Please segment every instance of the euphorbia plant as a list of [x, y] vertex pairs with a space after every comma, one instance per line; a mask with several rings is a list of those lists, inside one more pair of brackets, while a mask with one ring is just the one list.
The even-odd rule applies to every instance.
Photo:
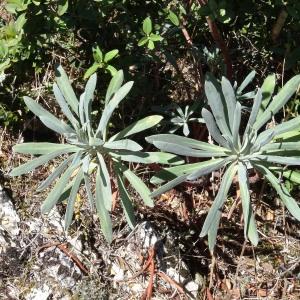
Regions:
[[[66, 122], [58, 119], [35, 101], [28, 97], [24, 98], [26, 105], [45, 125], [65, 138], [65, 144], [53, 143], [24, 143], [13, 146], [13, 150], [20, 153], [40, 156], [12, 170], [11, 175], [18, 176], [29, 172], [55, 158], [65, 154], [64, 159], [39, 187], [37, 191], [41, 191], [53, 184], [55, 184], [42, 205], [42, 212], [47, 213], [60, 201], [67, 200], [67, 206], [65, 218], [65, 224], [66, 230], [71, 223], [76, 195], [83, 184], [91, 207], [95, 206], [99, 216], [103, 233], [108, 241], [112, 241], [112, 226], [109, 214], [112, 204], [111, 178], [113, 169], [116, 176], [121, 197], [121, 201], [129, 226], [134, 227], [133, 206], [124, 181], [125, 177], [141, 197], [146, 205], [153, 206], [153, 202], [149, 195], [150, 191], [141, 179], [128, 167], [127, 162], [146, 163], [178, 164], [183, 162], [176, 155], [159, 152], [141, 152], [142, 148], [139, 144], [128, 137], [157, 125], [161, 121], [162, 117], [158, 115], [149, 116], [132, 124], [116, 134], [112, 135], [109, 130], [109, 124], [112, 114], [131, 89], [133, 82], [128, 82], [123, 85], [123, 71], [118, 71], [112, 79], [108, 87], [105, 98], [105, 105], [97, 126], [94, 126], [95, 122], [92, 117], [92, 102], [97, 80], [96, 74], [92, 75], [86, 85], [85, 90], [78, 100], [64, 70], [60, 65], [57, 69], [56, 82], [53, 86], [53, 91], [56, 99], [65, 117]], [[95, 175], [96, 179], [95, 192], [93, 195], [91, 179]]]
[[[296, 219], [300, 221], [300, 210], [298, 204], [289, 193], [284, 185], [274, 174], [274, 170], [278, 170], [278, 166], [300, 165], [300, 141], [293, 142], [285, 141], [292, 131], [300, 128], [300, 116], [265, 130], [264, 126], [286, 103], [299, 87], [300, 81], [300, 75], [294, 77], [271, 99], [274, 88], [274, 84], [264, 83], [263, 89], [258, 89], [254, 101], [250, 115], [243, 134], [241, 126], [242, 108], [241, 104], [237, 101], [235, 92], [229, 81], [223, 77], [221, 83], [214, 84], [212, 80], [207, 79], [205, 83], [205, 91], [211, 111], [203, 107], [202, 115], [211, 136], [217, 145], [171, 134], [164, 134], [154, 135], [146, 138], [147, 141], [155, 145], [158, 149], [178, 155], [202, 158], [212, 158], [201, 162], [172, 167], [163, 170], [151, 179], [153, 183], [162, 183], [171, 180], [152, 193], [152, 198], [157, 196], [185, 181], [192, 181], [221, 168], [225, 169], [218, 193], [209, 211], [200, 234], [201, 237], [208, 235], [209, 248], [213, 251], [216, 241], [217, 232], [221, 218], [222, 208], [235, 176], [238, 180], [242, 203], [244, 219], [244, 237], [249, 239], [254, 246], [258, 244], [258, 235], [250, 199], [249, 184], [249, 171], [253, 169], [264, 176], [274, 188], [289, 211]], [[272, 80], [269, 76], [268, 81]]]

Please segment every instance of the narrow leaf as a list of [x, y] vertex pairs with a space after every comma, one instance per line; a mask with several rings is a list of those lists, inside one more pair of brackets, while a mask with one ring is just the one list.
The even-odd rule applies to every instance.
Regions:
[[58, 87], [56, 83], [54, 83], [53, 88], [53, 90], [56, 100], [61, 108], [61, 109], [64, 114], [68, 119], [70, 121], [74, 128], [79, 127], [78, 121], [77, 121], [69, 108], [69, 107], [66, 101], [65, 100], [63, 95]]
[[31, 142], [27, 143], [24, 143], [13, 146], [13, 151], [18, 153], [27, 154], [39, 155], [45, 154], [49, 154], [50, 152], [59, 151], [66, 151], [66, 153], [75, 152], [79, 151], [80, 149], [79, 147], [68, 144], [49, 143], [47, 142]]
[[120, 88], [121, 87], [124, 80], [124, 74], [122, 70], [119, 70], [113, 77], [110, 82], [106, 93], [105, 100], [105, 105], [107, 105], [111, 98]]
[[165, 152], [173, 153], [174, 154], [187, 156], [194, 157], [212, 157], [217, 156], [215, 157], [222, 156], [226, 156], [228, 155], [223, 152], [211, 152], [199, 150], [197, 150], [184, 146], [173, 143], [155, 141], [153, 143], [155, 147]]
[[254, 246], [256, 246], [257, 245], [259, 240], [253, 213], [250, 200], [249, 185], [249, 180], [247, 172], [247, 168], [244, 164], [240, 163], [239, 162], [238, 169], [238, 177], [241, 196], [243, 210], [244, 220], [244, 230], [245, 238], [249, 238], [249, 239]]
[[71, 160], [72, 162], [73, 158], [74, 160], [75, 154], [73, 154], [63, 161], [42, 183], [37, 189], [36, 191], [39, 192], [43, 191], [45, 189], [50, 186], [53, 182], [55, 180], [64, 172]]
[[102, 131], [102, 135], [106, 127], [113, 112], [117, 107], [122, 100], [124, 99], [131, 89], [133, 84], [133, 82], [131, 81], [122, 86], [114, 95], [110, 102], [108, 103], [103, 111], [99, 124], [97, 131], [97, 134]]
[[237, 102], [234, 114], [233, 121], [232, 130], [232, 134], [233, 140], [232, 140], [234, 148], [237, 150], [240, 149], [240, 138], [239, 133], [241, 118], [241, 104], [238, 102]]
[[119, 158], [124, 161], [132, 162], [149, 164], [154, 163], [162, 164], [175, 165], [181, 164], [185, 161], [184, 160], [177, 156], [173, 154], [161, 152], [137, 152], [125, 150], [120, 150], [116, 152], [110, 152], [110, 154], [114, 157]]
[[207, 109], [203, 108], [202, 111], [202, 116], [205, 122], [209, 132], [214, 140], [223, 147], [228, 148], [228, 143], [224, 137], [223, 137], [218, 128], [214, 118], [213, 116]]
[[75, 114], [78, 115], [78, 101], [76, 96], [71, 85], [68, 76], [60, 64], [56, 69], [55, 71], [56, 80], [60, 90], [62, 93], [65, 99], [72, 109]]
[[131, 229], [133, 229], [135, 225], [135, 220], [133, 206], [129, 195], [126, 189], [124, 182], [122, 178], [122, 174], [121, 174], [118, 172], [116, 172], [118, 185], [118, 189], [119, 189], [122, 206], [124, 210], [126, 218], [127, 221]]
[[[229, 80], [224, 77], [222, 77], [221, 86], [222, 86], [222, 90], [226, 103], [229, 117], [230, 116], [234, 116], [234, 113], [236, 105], [236, 98], [234, 90]], [[229, 120], [230, 126], [232, 131], [233, 122], [233, 118], [231, 117]]]
[[201, 176], [207, 175], [208, 174], [216, 170], [217, 169], [219, 169], [227, 164], [230, 160], [230, 158], [227, 158], [220, 161], [219, 160], [215, 160], [215, 163], [212, 163], [209, 165], [204, 166], [200, 168], [191, 174], [186, 178], [189, 180], [195, 180]]
[[18, 176], [29, 172], [40, 166], [45, 164], [46, 163], [50, 160], [56, 157], [69, 152], [66, 148], [65, 150], [58, 150], [41, 156], [30, 161], [15, 168], [11, 171], [10, 176]]
[[140, 145], [132, 140], [128, 139], [122, 139], [124, 140], [119, 140], [115, 141], [107, 142], [103, 145], [103, 147], [116, 150], [120, 149], [132, 151], [139, 151], [143, 149]]
[[237, 94], [241, 94], [245, 88], [249, 85], [254, 78], [256, 74], [256, 71], [252, 70], [254, 71], [250, 72], [241, 84], [237, 90]]
[[284, 156], [266, 155], [256, 155], [253, 159], [264, 162], [269, 162], [281, 164], [286, 165], [300, 165], [300, 157], [288, 157]]
[[84, 100], [83, 105], [85, 118], [86, 122], [92, 123], [91, 118], [92, 103], [94, 96], [94, 92], [96, 87], [97, 81], [97, 75], [95, 74], [93, 74], [89, 79], [86, 85], [84, 95]]
[[284, 106], [291, 97], [297, 90], [299, 86], [300, 82], [300, 75], [297, 75], [288, 81], [280, 91], [273, 99], [269, 105], [266, 109], [257, 120], [254, 124], [253, 129], [258, 130], [272, 117]]
[[215, 145], [189, 138], [176, 135], [172, 134], [156, 134], [158, 135], [153, 135], [145, 138], [147, 142], [154, 144], [156, 142], [166, 142], [175, 144], [188, 147], [191, 148], [200, 150], [216, 152], [221, 152], [228, 151], [228, 149]]
[[[210, 81], [205, 80], [205, 93], [212, 111], [215, 121], [222, 134], [227, 136], [231, 136], [231, 132], [228, 126], [227, 121], [229, 124], [229, 118], [233, 117], [228, 115], [227, 108], [224, 108], [224, 105], [220, 94], [218, 90], [211, 81]], [[202, 111], [202, 116], [203, 114], [203, 109]]]
[[219, 216], [221, 213], [222, 208], [225, 201], [226, 201], [228, 192], [233, 180], [237, 170], [237, 168], [236, 164], [231, 164], [224, 174], [218, 193], [209, 211], [201, 231], [200, 236], [201, 237], [206, 236], [211, 227], [216, 227], [218, 222]]
[[71, 178], [72, 173], [73, 173], [76, 168], [76, 166], [72, 166], [72, 165], [68, 167], [68, 168], [59, 179], [43, 203], [41, 208], [42, 212], [42, 213], [46, 213], [50, 212], [53, 207], [55, 206], [64, 190], [68, 182]]
[[145, 204], [146, 205], [150, 207], [153, 207], [154, 205], [153, 201], [150, 196], [151, 192], [150, 191], [143, 181], [128, 168], [125, 165], [119, 164], [119, 168], [123, 173], [129, 182], [141, 197]]
[[224, 160], [221, 158], [219, 159], [213, 159], [197, 163], [187, 164], [172, 167], [163, 169], [154, 175], [149, 181], [153, 184], [160, 184], [164, 182], [165, 181], [172, 180], [175, 178], [184, 174], [188, 175], [199, 169], [203, 167], [206, 167], [210, 165], [214, 165], [216, 162], [220, 162]]
[[170, 181], [153, 192], [152, 192], [150, 196], [153, 198], [158, 196], [168, 191], [174, 187], [185, 181], [187, 177], [187, 175], [182, 175]]
[[101, 229], [107, 242], [110, 243], [112, 242], [112, 225], [108, 210], [106, 209], [105, 205], [104, 200], [106, 196], [106, 191], [105, 193], [106, 188], [103, 184], [103, 179], [101, 173], [101, 167], [97, 167], [96, 180], [96, 193], [95, 202], [97, 211], [100, 221]]
[[103, 198], [102, 200], [106, 209], [106, 210], [110, 211], [112, 206], [112, 193], [110, 180], [110, 176], [104, 160], [102, 155], [98, 153], [97, 152], [97, 156], [99, 163], [99, 169], [101, 184], [101, 193]]
[[276, 83], [276, 76], [275, 74], [271, 74], [265, 79], [261, 88], [262, 94], [262, 100], [260, 108], [258, 115], [259, 116], [264, 112], [268, 105], [271, 99], [274, 92], [275, 87]]
[[124, 129], [109, 139], [109, 141], [119, 140], [134, 134], [148, 129], [155, 126], [156, 125], [163, 119], [163, 117], [158, 115], [153, 115], [144, 118], [135, 122]]
[[264, 175], [271, 184], [276, 191], [280, 197], [282, 201], [287, 208], [293, 217], [294, 216], [299, 222], [300, 220], [300, 209], [297, 203], [294, 198], [293, 199], [284, 185], [279, 183], [278, 179], [273, 175], [271, 171], [262, 164], [261, 163], [257, 164], [255, 162], [254, 167]]

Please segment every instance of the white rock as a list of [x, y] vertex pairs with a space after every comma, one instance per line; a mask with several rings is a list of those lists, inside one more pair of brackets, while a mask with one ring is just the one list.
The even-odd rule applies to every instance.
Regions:
[[0, 185], [0, 229], [7, 232], [9, 236], [16, 236], [18, 235], [20, 231], [18, 225], [20, 221], [20, 219], [17, 213], [11, 200], [7, 194]]
[[25, 299], [28, 300], [46, 300], [50, 297], [51, 293], [51, 289], [47, 284], [43, 284], [43, 285], [37, 288], [33, 288], [30, 292], [30, 293], [25, 296]]

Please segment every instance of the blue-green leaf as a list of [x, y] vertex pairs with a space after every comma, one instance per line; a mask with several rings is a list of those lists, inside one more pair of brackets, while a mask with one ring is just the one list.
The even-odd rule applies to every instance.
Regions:
[[61, 65], [60, 65], [56, 68], [55, 77], [56, 75], [56, 80], [60, 90], [62, 93], [65, 99], [72, 109], [75, 114], [78, 115], [78, 100], [74, 92], [67, 75]]
[[112, 225], [108, 210], [106, 209], [105, 204], [105, 198], [107, 195], [106, 191], [107, 187], [103, 185], [103, 179], [101, 173], [101, 167], [97, 167], [96, 180], [96, 193], [95, 202], [97, 211], [100, 221], [102, 231], [108, 243], [112, 243]]
[[131, 229], [133, 229], [135, 225], [135, 220], [133, 206], [129, 195], [126, 189], [125, 184], [122, 178], [122, 174], [117, 171], [116, 174], [117, 175], [118, 187], [120, 195], [122, 206], [124, 210], [126, 218], [127, 221]]
[[227, 195], [232, 182], [237, 170], [237, 166], [234, 163], [229, 166], [224, 175], [217, 195], [209, 211], [201, 231], [200, 236], [201, 237], [205, 236], [211, 228], [215, 228], [217, 227], [219, 222], [218, 221], [220, 217], [223, 205], [227, 198]]

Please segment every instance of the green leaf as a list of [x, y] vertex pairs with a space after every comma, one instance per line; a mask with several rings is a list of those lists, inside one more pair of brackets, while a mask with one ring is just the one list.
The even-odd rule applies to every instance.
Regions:
[[106, 188], [103, 184], [103, 179], [101, 173], [101, 168], [100, 165], [97, 169], [96, 178], [96, 193], [95, 202], [97, 211], [100, 221], [102, 231], [107, 242], [110, 243], [112, 242], [112, 225], [108, 210], [105, 207], [104, 201], [106, 196], [106, 191], [105, 193]]
[[241, 104], [238, 102], [237, 101], [235, 111], [233, 117], [232, 133], [233, 141], [232, 140], [234, 148], [237, 150], [240, 148], [240, 140], [239, 131], [241, 119]]
[[67, 231], [69, 227], [71, 224], [73, 216], [74, 206], [77, 196], [78, 191], [80, 187], [81, 183], [83, 179], [83, 174], [82, 169], [80, 169], [77, 174], [75, 178], [74, 182], [71, 189], [70, 195], [68, 199], [66, 211], [65, 216], [65, 230]]
[[[26, 104], [30, 111], [32, 111], [35, 115], [39, 117], [44, 124], [48, 127], [48, 125], [49, 125], [51, 129], [61, 134], [63, 134], [67, 132], [74, 132], [74, 130], [69, 126], [58, 119], [35, 101], [31, 98], [26, 96], [24, 98], [25, 105]], [[44, 122], [42, 119], [40, 118], [44, 118]]]
[[[255, 143], [256, 144], [260, 144], [262, 140], [264, 140], [267, 136], [273, 135], [275, 139], [284, 139], [284, 137], [289, 135], [289, 132], [296, 129], [300, 129], [300, 116], [287, 121], [282, 123], [274, 127], [264, 131], [258, 135], [257, 139]], [[286, 132], [287, 134], [287, 135], [285, 134]]]
[[208, 129], [208, 130], [212, 137], [217, 143], [226, 148], [229, 148], [228, 143], [224, 137], [222, 135], [218, 128], [214, 118], [213, 116], [207, 109], [203, 108], [202, 111], [202, 116]]
[[[213, 115], [218, 126], [218, 127], [223, 135], [230, 137], [232, 135], [228, 127], [227, 120], [229, 123], [229, 118], [233, 116], [228, 116], [228, 113], [226, 108], [225, 110], [222, 100], [221, 95], [218, 90], [216, 86], [214, 85], [212, 81], [205, 80], [205, 92], [209, 105], [211, 108]], [[203, 115], [203, 111], [202, 109], [202, 113]]]
[[108, 63], [108, 62], [114, 58], [119, 54], [119, 50], [115, 49], [113, 50], [112, 50], [106, 53], [104, 57], [104, 62]]
[[96, 72], [97, 72], [97, 70], [101, 67], [98, 63], [94, 63], [91, 67], [88, 68], [84, 75], [84, 79], [87, 79]]
[[101, 64], [103, 61], [103, 54], [101, 50], [97, 44], [95, 47], [94, 45], [92, 49], [94, 61], [99, 64]]
[[187, 175], [185, 174], [180, 176], [179, 176], [174, 179], [170, 181], [153, 192], [152, 192], [150, 196], [153, 198], [154, 198], [168, 191], [174, 187], [180, 184], [185, 181], [186, 181], [187, 177]]
[[300, 75], [296, 75], [298, 76], [295, 76], [287, 82], [277, 95], [273, 97], [273, 99], [269, 105], [263, 113], [257, 119], [253, 126], [255, 130], [258, 130], [269, 120], [284, 106], [291, 97], [297, 90], [299, 86], [300, 82]]
[[133, 80], [124, 85], [117, 91], [115, 93], [113, 97], [108, 103], [104, 109], [97, 130], [97, 135], [100, 131], [103, 134], [106, 127], [113, 112], [117, 107], [122, 100], [124, 99], [131, 89], [133, 84]]
[[123, 173], [129, 182], [141, 197], [145, 204], [146, 205], [150, 207], [154, 207], [154, 205], [153, 201], [150, 196], [150, 191], [143, 181], [137, 176], [128, 168], [124, 165], [119, 163], [118, 166], [118, 167]]
[[250, 200], [249, 185], [249, 180], [247, 172], [247, 167], [243, 164], [240, 162], [238, 165], [238, 177], [241, 196], [243, 210], [244, 220], [244, 230], [245, 238], [247, 238], [248, 237], [251, 242], [254, 246], [257, 246], [259, 240], [257, 230], [253, 213]]
[[146, 17], [148, 18], [144, 19], [143, 24], [143, 30], [146, 35], [150, 35], [150, 34], [152, 31], [152, 22], [150, 17]]
[[262, 100], [260, 109], [258, 115], [259, 116], [262, 114], [267, 107], [271, 99], [274, 92], [275, 87], [276, 83], [276, 76], [275, 74], [271, 74], [265, 79], [261, 88], [262, 94]]
[[139, 163], [151, 164], [152, 163], [162, 164], [175, 165], [181, 164], [185, 161], [184, 160], [175, 155], [169, 153], [159, 152], [137, 152], [125, 150], [121, 150], [114, 153], [115, 152], [110, 152], [110, 154], [114, 157], [119, 158], [124, 161]]
[[277, 134], [274, 138], [274, 140], [282, 142], [293, 142], [300, 141], [300, 131], [298, 130], [291, 130], [289, 131], [281, 134]]
[[273, 175], [271, 171], [262, 164], [260, 162], [259, 164], [255, 163], [254, 167], [264, 175], [271, 184], [276, 191], [280, 197], [282, 201], [287, 208], [293, 217], [294, 216], [299, 222], [300, 220], [300, 209], [297, 203], [294, 198], [293, 199], [284, 185], [279, 183], [278, 179]]
[[56, 180], [66, 169], [69, 163], [74, 159], [75, 155], [74, 153], [73, 155], [71, 155], [60, 164], [42, 183], [43, 184], [40, 184], [36, 191], [39, 192], [43, 191], [44, 190], [52, 184], [54, 180]]
[[217, 234], [221, 218], [221, 214], [217, 214], [216, 219], [214, 221], [214, 226], [211, 226], [209, 230], [208, 231], [208, 244], [210, 252], [213, 253], [217, 238]]
[[116, 173], [117, 177], [118, 187], [120, 194], [121, 202], [125, 213], [126, 219], [131, 229], [134, 229], [136, 221], [135, 223], [135, 221], [134, 212], [131, 200], [129, 195], [126, 189], [124, 182], [122, 178], [122, 174], [121, 174], [117, 171]]
[[220, 161], [217, 159], [216, 158], [215, 163], [212, 162], [211, 164], [203, 166], [194, 172], [190, 174], [187, 178], [189, 180], [195, 180], [201, 176], [202, 176], [206, 175], [216, 170], [217, 169], [219, 169], [227, 164], [232, 159], [229, 157]]
[[59, 16], [61, 16], [65, 14], [68, 9], [68, 0], [59, 0], [58, 3], [58, 10], [57, 12]]
[[280, 142], [276, 143], [270, 143], [261, 147], [261, 151], [278, 150], [299, 150], [300, 148], [300, 142]]
[[20, 166], [15, 168], [11, 171], [10, 176], [17, 176], [30, 172], [36, 168], [46, 163], [50, 160], [56, 157], [66, 153], [73, 152], [72, 149], [70, 152], [67, 148], [63, 150], [57, 150], [53, 152], [43, 155], [28, 162]]
[[200, 236], [201, 237], [206, 236], [211, 227], [212, 228], [216, 228], [218, 226], [218, 222], [216, 222], [220, 217], [222, 210], [223, 205], [227, 198], [227, 195], [232, 182], [237, 170], [237, 165], [233, 163], [229, 166], [224, 175], [217, 195], [209, 211], [201, 231]]
[[168, 13], [167, 19], [168, 19], [174, 24], [172, 25], [179, 26], [179, 18], [177, 16], [173, 11], [169, 10], [169, 15]]
[[162, 41], [163, 39], [164, 38], [159, 35], [151, 33], [149, 37], [150, 40], [154, 42]]
[[[236, 98], [234, 90], [229, 80], [224, 77], [222, 77], [221, 86], [222, 86], [222, 90], [226, 103], [229, 117], [230, 116], [234, 116], [234, 114], [236, 106]], [[229, 122], [232, 130], [233, 122], [233, 117], [229, 118]]]
[[70, 134], [75, 134], [75, 130], [73, 129], [68, 125], [58, 119], [52, 117], [50, 118], [47, 116], [39, 116], [39, 118], [43, 124], [49, 128], [50, 129], [58, 133], [63, 135]]
[[109, 139], [110, 142], [115, 140], [119, 140], [134, 134], [148, 129], [158, 124], [164, 118], [161, 116], [157, 115], [153, 115], [144, 118], [133, 123], [115, 135]]
[[78, 128], [79, 127], [79, 123], [78, 122], [73, 115], [66, 102], [63, 96], [56, 83], [54, 83], [53, 88], [53, 92], [55, 96], [56, 100], [61, 108], [61, 109], [64, 114], [68, 119], [70, 121], [74, 128]]
[[282, 176], [286, 178], [286, 179], [295, 183], [300, 184], [300, 173], [299, 171], [291, 170], [287, 170], [279, 173], [282, 173]]
[[213, 164], [213, 166], [216, 162], [220, 162], [223, 161], [223, 157], [219, 159], [213, 159], [197, 163], [190, 164], [186, 164], [172, 167], [166, 168], [163, 169], [154, 175], [149, 181], [153, 184], [160, 184], [164, 182], [165, 181], [172, 180], [178, 176], [180, 176], [186, 174], [190, 174], [194, 172], [195, 171]]
[[153, 143], [155, 147], [165, 152], [167, 152], [179, 155], [194, 157], [207, 157], [222, 156], [226, 156], [228, 155], [222, 152], [211, 152], [200, 150], [195, 150], [186, 146], [185, 146], [178, 144], [165, 142], [155, 141]]
[[148, 49], [153, 50], [155, 47], [155, 45], [153, 41], [149, 39], [148, 42], [148, 46], [147, 44]]
[[111, 75], [112, 76], [113, 76], [117, 73], [117, 69], [111, 65], [107, 65], [106, 68], [107, 72], [108, 70]]
[[59, 179], [43, 203], [41, 208], [42, 212], [42, 213], [46, 213], [50, 212], [53, 207], [55, 206], [64, 190], [68, 182], [71, 178], [72, 174], [76, 168], [77, 166], [78, 168], [79, 163], [75, 164], [77, 165], [70, 165], [67, 169]]
[[290, 157], [284, 156], [266, 155], [255, 155], [254, 160], [265, 162], [269, 162], [281, 164], [286, 165], [300, 165], [300, 157]]
[[139, 151], [143, 149], [140, 145], [132, 140], [128, 139], [122, 139], [124, 140], [119, 140], [115, 141], [107, 142], [102, 146], [109, 149], [119, 150], [120, 149], [132, 151]]
[[241, 94], [245, 88], [249, 85], [254, 78], [256, 74], [256, 71], [252, 70], [254, 71], [250, 72], [241, 84], [237, 90], [237, 94]]
[[142, 37], [138, 42], [138, 46], [142, 46], [148, 42], [149, 40], [149, 38], [147, 37]]
[[105, 105], [107, 105], [109, 101], [110, 101], [112, 97], [121, 87], [124, 80], [124, 74], [122, 70], [119, 70], [113, 77], [110, 82], [106, 93], [105, 100]]
[[93, 74], [89, 79], [87, 83], [85, 88], [83, 105], [84, 113], [86, 122], [92, 123], [91, 116], [92, 106], [92, 102], [94, 98], [94, 93], [97, 83], [97, 75], [95, 74]]
[[81, 149], [76, 146], [67, 144], [62, 144], [43, 142], [31, 142], [27, 143], [24, 143], [13, 146], [13, 151], [18, 153], [27, 154], [37, 155], [48, 154], [55, 151], [65, 151], [65, 153], [76, 152], [80, 150]]
[[72, 109], [75, 114], [78, 115], [78, 100], [74, 92], [67, 75], [61, 65], [58, 65], [55, 71], [56, 80], [60, 90], [62, 93], [65, 99]]
[[173, 134], [156, 134], [158, 135], [153, 135], [145, 138], [147, 142], [151, 143], [158, 142], [167, 142], [184, 146], [195, 149], [206, 151], [217, 152], [221, 152], [228, 151], [228, 149], [215, 145], [189, 138], [180, 136]]
[[101, 190], [102, 200], [104, 204], [105, 209], [108, 211], [110, 211], [112, 206], [112, 193], [110, 180], [110, 176], [106, 165], [102, 155], [98, 153], [97, 152], [97, 156], [99, 164], [99, 169], [101, 185]]

